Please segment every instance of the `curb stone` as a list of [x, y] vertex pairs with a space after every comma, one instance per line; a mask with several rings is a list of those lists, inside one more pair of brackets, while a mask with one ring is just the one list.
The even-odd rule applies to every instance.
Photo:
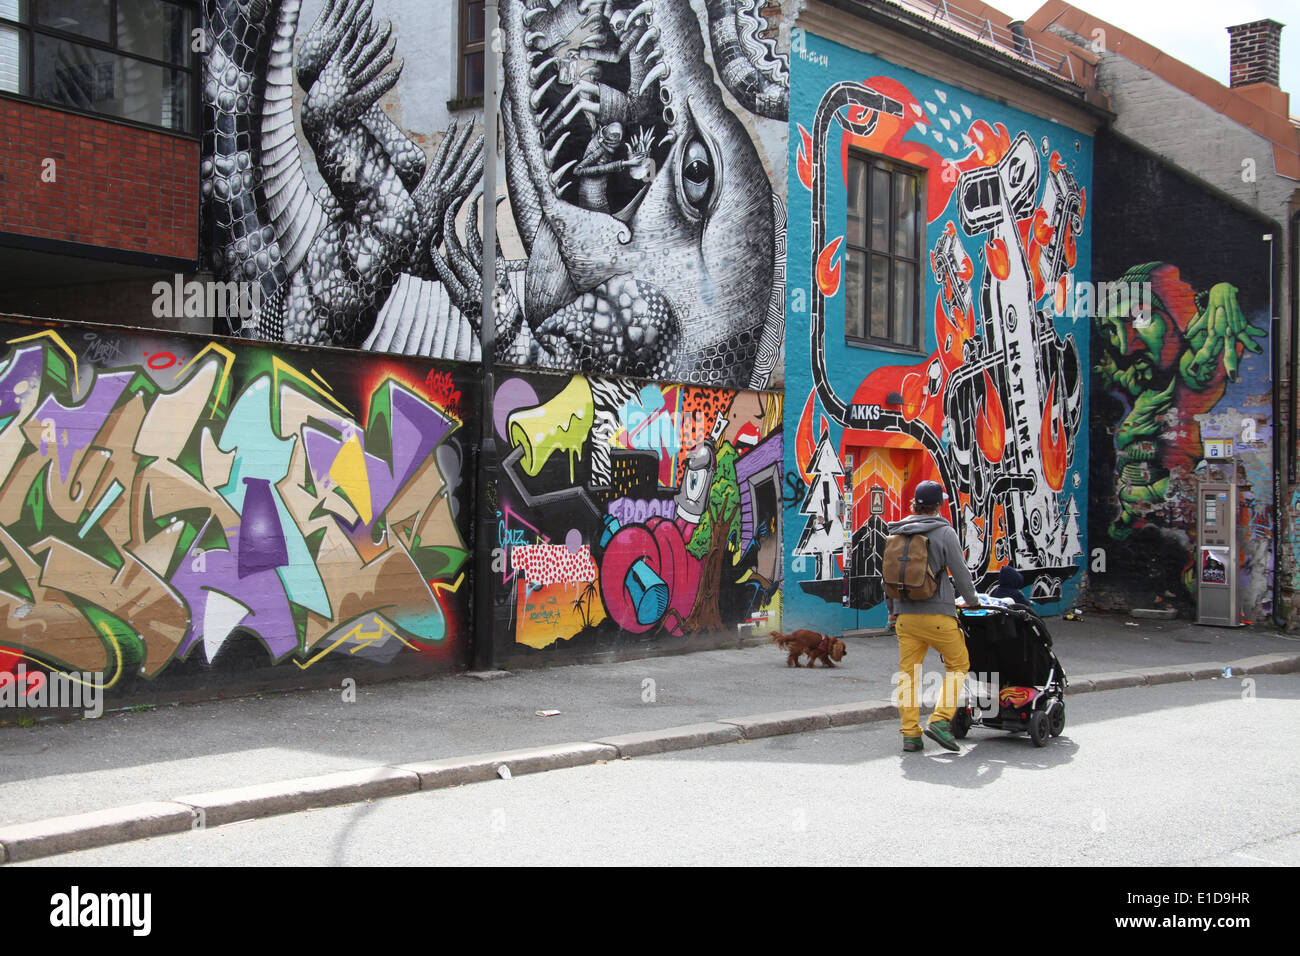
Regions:
[[504, 766], [515, 776], [592, 764], [600, 760], [613, 760], [620, 756], [614, 746], [599, 743], [572, 742], [562, 744], [396, 765], [393, 769], [416, 775], [419, 790], [429, 790], [495, 779], [498, 775], [498, 768]]
[[830, 724], [830, 718], [824, 710], [820, 709], [787, 711], [732, 718], [720, 718], [718, 723], [737, 725], [746, 739], [753, 739], [828, 728]]
[[[597, 762], [822, 729], [883, 721], [897, 714], [891, 702], [861, 701], [810, 709], [767, 713], [652, 731], [607, 736], [592, 742], [579, 742], [364, 769], [191, 795], [0, 827], [0, 863], [16, 862], [173, 833], [247, 819], [496, 779], [503, 765], [515, 776], [592, 764]], [[1110, 672], [1070, 677], [1068, 695], [1219, 677], [1228, 665], [1236, 675], [1300, 672], [1300, 655], [1276, 654], [1253, 656], [1224, 664], [1213, 662], [1153, 667], [1141, 672]]]
[[742, 739], [741, 729], [734, 724], [719, 722], [709, 722], [675, 727], [659, 731], [636, 732], [599, 738], [595, 743], [608, 745], [616, 749], [620, 757], [633, 757], [735, 742]]
[[1291, 673], [1300, 670], [1300, 655], [1292, 655], [1280, 654], [1259, 655], [1228, 662], [1228, 666], [1232, 667], [1235, 677], [1240, 670], [1240, 674]]
[[892, 702], [858, 702], [827, 706], [819, 709], [821, 713], [826, 714], [832, 727], [859, 725], [897, 717], [897, 709]]
[[[1143, 686], [1146, 682], [1144, 675], [1140, 673], [1128, 672], [1106, 672], [1098, 674], [1087, 675], [1080, 679], [1080, 683], [1086, 680], [1091, 686], [1093, 691], [1098, 691]], [[1071, 687], [1075, 683], [1072, 678]]]
[[154, 801], [43, 820], [0, 828], [0, 859], [10, 862], [29, 860], [75, 850], [82, 850], [160, 835], [189, 831], [192, 827], [196, 816], [191, 808], [178, 802]]
[[199, 812], [203, 827], [219, 826], [238, 821], [415, 792], [419, 789], [419, 781], [415, 774], [390, 767], [375, 767], [181, 796], [174, 798], [176, 802], [193, 808]]

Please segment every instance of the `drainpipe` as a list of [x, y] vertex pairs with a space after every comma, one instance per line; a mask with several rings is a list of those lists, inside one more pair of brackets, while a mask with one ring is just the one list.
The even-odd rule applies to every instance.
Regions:
[[483, 187], [482, 238], [481, 362], [482, 370], [475, 503], [474, 628], [473, 669], [488, 670], [493, 667], [495, 610], [492, 558], [497, 522], [489, 490], [496, 482], [496, 460], [494, 415], [495, 365], [496, 215], [498, 159], [498, 109], [499, 25], [497, 0], [486, 0], [484, 7], [485, 22]]
[[[1288, 485], [1296, 485], [1297, 449], [1296, 395], [1297, 387], [1295, 377], [1300, 364], [1300, 342], [1297, 332], [1300, 327], [1300, 273], [1297, 268], [1300, 261], [1300, 209], [1293, 212], [1289, 220], [1287, 262], [1290, 276], [1289, 303], [1289, 315], [1290, 349], [1287, 357], [1288, 369], [1287, 379], [1290, 384], [1287, 414], [1288, 433], [1287, 438], [1287, 471]], [[1275, 554], [1273, 615], [1274, 625], [1285, 630], [1285, 618], [1280, 615], [1283, 555]], [[1278, 499], [1275, 523], [1275, 550], [1282, 539], [1282, 503]], [[1278, 414], [1280, 398], [1275, 377], [1274, 398], [1274, 415]], [[1276, 430], [1275, 426], [1275, 485], [1279, 483], [1281, 470], [1276, 460]], [[1279, 277], [1276, 273], [1273, 277], [1274, 286], [1278, 283]], [[1291, 536], [1297, 532], [1293, 526]]]
[[1279, 230], [1275, 229], [1263, 236], [1269, 247], [1269, 308], [1271, 327], [1270, 370], [1273, 384], [1272, 393], [1273, 439], [1272, 443], [1273, 473], [1273, 490], [1274, 552], [1272, 617], [1275, 628], [1285, 628], [1285, 620], [1280, 616], [1282, 555], [1279, 546], [1282, 515], [1281, 504], [1281, 443], [1278, 439], [1277, 430], [1281, 421], [1281, 401], [1279, 384], [1280, 358], [1279, 338], [1280, 320], [1276, 310], [1279, 273], [1275, 248]]
[[1288, 356], [1288, 372], [1287, 379], [1290, 385], [1288, 424], [1287, 467], [1288, 484], [1295, 485], [1297, 480], [1297, 423], [1293, 420], [1296, 408], [1296, 391], [1295, 374], [1300, 362], [1300, 340], [1297, 336], [1297, 330], [1300, 326], [1297, 310], [1300, 306], [1300, 275], [1297, 271], [1298, 256], [1300, 256], [1300, 209], [1296, 209], [1289, 222], [1289, 246], [1287, 259], [1291, 280], [1289, 293], [1290, 337], [1291, 350]]

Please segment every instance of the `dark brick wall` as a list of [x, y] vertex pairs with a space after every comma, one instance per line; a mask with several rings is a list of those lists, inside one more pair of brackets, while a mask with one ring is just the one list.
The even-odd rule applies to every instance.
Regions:
[[[0, 97], [0, 231], [128, 251], [192, 260], [197, 258], [198, 142], [186, 138]], [[42, 181], [45, 158], [54, 159], [54, 182]]]
[[[1089, 546], [1096, 567], [1098, 549], [1103, 550], [1106, 571], [1089, 574], [1089, 599], [1107, 608], [1176, 607], [1187, 617], [1196, 613], [1194, 569], [1197, 471], [1208, 438], [1232, 438], [1238, 456], [1241, 493], [1238, 578], [1243, 616], [1259, 621], [1272, 611], [1273, 536], [1272, 393], [1269, 303], [1271, 275], [1267, 224], [1157, 158], [1112, 135], [1099, 136], [1094, 167], [1095, 213], [1093, 276], [1097, 283], [1150, 276], [1154, 294], [1150, 315], [1107, 322], [1104, 316], [1092, 318], [1091, 439]], [[1255, 333], [1237, 336], [1258, 346], [1258, 354], [1223, 340], [1208, 349], [1198, 316], [1215, 303], [1226, 306], [1231, 298]], [[1102, 368], [1109, 363], [1132, 379], [1121, 385]], [[1200, 352], [1201, 372], [1188, 368]]]

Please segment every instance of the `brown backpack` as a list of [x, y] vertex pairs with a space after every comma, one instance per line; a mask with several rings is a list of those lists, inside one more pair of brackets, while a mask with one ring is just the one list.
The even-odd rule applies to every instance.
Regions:
[[930, 567], [928, 559], [928, 540], [924, 533], [898, 533], [887, 536], [883, 560], [882, 576], [886, 593], [890, 598], [917, 601], [926, 600], [932, 597], [938, 589], [938, 582]]

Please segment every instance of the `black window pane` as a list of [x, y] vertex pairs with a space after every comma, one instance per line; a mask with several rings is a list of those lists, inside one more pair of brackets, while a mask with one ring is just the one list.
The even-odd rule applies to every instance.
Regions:
[[476, 2], [469, 2], [466, 6], [466, 41], [470, 43], [483, 42], [485, 34], [485, 4], [480, 0]]
[[916, 181], [913, 176], [897, 172], [894, 176], [894, 199], [895, 219], [894, 254], [911, 258], [916, 258]]
[[185, 130], [189, 129], [189, 74], [74, 43], [38, 35], [35, 39], [33, 97], [78, 109], [97, 112], [171, 129]]
[[914, 321], [916, 280], [916, 266], [911, 263], [894, 261], [894, 343], [908, 348], [915, 344], [915, 325]]
[[874, 338], [889, 339], [889, 258], [885, 256], [872, 256], [872, 263], [870, 315], [870, 335]]
[[37, 20], [43, 26], [76, 34], [108, 43], [111, 39], [110, 28], [111, 5], [101, 0], [37, 0]]
[[191, 20], [189, 10], [159, 0], [118, 0], [117, 45], [120, 49], [155, 59], [184, 65], [189, 62]]
[[890, 204], [890, 175], [888, 171], [874, 167], [871, 171], [871, 239], [870, 246], [874, 251], [889, 252], [888, 224]]
[[866, 336], [866, 329], [864, 320], [866, 304], [864, 298], [866, 282], [866, 254], [850, 249], [846, 254], [845, 278], [846, 306], [845, 318], [847, 335], [860, 338]]
[[463, 94], [467, 96], [480, 95], [484, 90], [484, 70], [485, 54], [481, 52], [469, 54], [464, 57], [464, 89]]
[[848, 172], [847, 242], [859, 246], [865, 245], [865, 202], [866, 198], [865, 181], [867, 167], [860, 161], [850, 160]]

